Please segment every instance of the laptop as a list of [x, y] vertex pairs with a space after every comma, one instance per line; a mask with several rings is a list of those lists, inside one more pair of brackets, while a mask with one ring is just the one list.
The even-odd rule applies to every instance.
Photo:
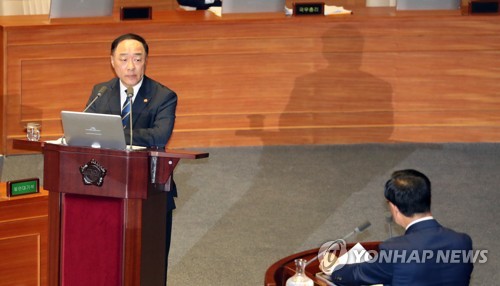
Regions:
[[113, 12], [114, 0], [51, 0], [49, 18], [61, 18], [84, 17], [91, 17], [112, 16]]
[[461, 8], [461, 0], [418, 0], [420, 1], [412, 0], [398, 0], [396, 4], [396, 9], [399, 10], [457, 10]]
[[118, 115], [65, 111], [61, 111], [61, 116], [65, 141], [70, 146], [75, 146], [99, 148], [122, 150], [126, 150], [127, 145], [126, 144], [121, 117]]
[[235, 13], [267, 13], [265, 12], [274, 13], [284, 13], [285, 9], [285, 0], [222, 0], [222, 14]]

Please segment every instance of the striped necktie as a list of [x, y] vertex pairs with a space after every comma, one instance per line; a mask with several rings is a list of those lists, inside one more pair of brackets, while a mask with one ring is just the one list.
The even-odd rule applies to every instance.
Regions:
[[131, 97], [127, 96], [123, 107], [121, 112], [122, 122], [124, 128], [126, 127], [129, 120], [130, 111], [131, 105]]

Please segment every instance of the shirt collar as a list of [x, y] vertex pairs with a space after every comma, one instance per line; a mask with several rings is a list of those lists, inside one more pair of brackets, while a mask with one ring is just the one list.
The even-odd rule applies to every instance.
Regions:
[[430, 220], [434, 219], [433, 216], [427, 216], [420, 218], [413, 221], [409, 224], [407, 225], [406, 229], [407, 231], [410, 227], [411, 226], [415, 224], [423, 221]]
[[[122, 107], [127, 97], [126, 93], [127, 87], [120, 81], [120, 93], [121, 105]], [[132, 97], [132, 102], [134, 101], [137, 95], [139, 90], [142, 85], [144, 78], [145, 77], [143, 77], [140, 82], [136, 84], [133, 88], [134, 93]]]

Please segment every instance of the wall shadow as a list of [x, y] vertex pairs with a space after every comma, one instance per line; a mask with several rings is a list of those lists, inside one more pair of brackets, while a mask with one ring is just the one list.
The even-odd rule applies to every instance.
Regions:
[[[322, 50], [327, 65], [297, 78], [289, 100], [280, 118], [280, 128], [284, 130], [298, 127], [294, 125], [298, 118], [307, 126], [324, 126], [329, 133], [321, 135], [331, 137], [327, 140], [336, 142], [343, 141], [333, 137], [348, 135], [354, 138], [367, 139], [360, 143], [376, 142], [389, 142], [393, 129], [392, 87], [389, 83], [363, 70], [362, 66], [364, 59], [365, 41], [363, 36], [355, 27], [347, 25], [335, 25], [324, 32], [322, 39]], [[376, 60], [372, 53], [368, 61]]]

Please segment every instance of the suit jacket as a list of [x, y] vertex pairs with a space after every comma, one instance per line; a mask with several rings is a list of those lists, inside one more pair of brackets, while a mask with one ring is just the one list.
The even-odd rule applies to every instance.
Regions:
[[[164, 148], [168, 141], [172, 133], [174, 126], [177, 101], [177, 96], [175, 92], [148, 77], [144, 76], [143, 82], [132, 105], [133, 137], [133, 145]], [[87, 105], [88, 106], [94, 98], [101, 87], [106, 86], [108, 90], [87, 109], [87, 112], [109, 114], [121, 115], [120, 90], [120, 85], [118, 77], [107, 82], [101, 83], [94, 86]], [[169, 193], [168, 198], [168, 209], [171, 210], [175, 208], [175, 204], [173, 198], [177, 196], [175, 184], [172, 180], [172, 188]], [[128, 125], [124, 130], [127, 145], [129, 143], [130, 127]]]
[[[133, 133], [133, 145], [164, 148], [167, 143], [172, 133], [174, 126], [177, 101], [177, 96], [175, 92], [148, 77], [144, 76], [143, 82], [138, 92], [132, 107]], [[106, 82], [95, 85], [87, 105], [91, 102], [99, 89], [103, 86], [108, 87], [107, 91], [88, 108], [87, 112], [121, 115], [120, 92], [120, 86], [118, 77]], [[129, 140], [130, 128], [127, 123], [125, 130], [127, 144], [130, 144]]]
[[[333, 282], [338, 285], [368, 285], [372, 284], [397, 285], [434, 285], [438, 286], [449, 285], [469, 285], [470, 278], [473, 268], [472, 262], [465, 259], [465, 263], [461, 258], [459, 263], [445, 263], [449, 262], [456, 262], [451, 254], [455, 251], [472, 251], [472, 240], [467, 234], [459, 233], [441, 226], [436, 220], [427, 220], [412, 225], [403, 236], [392, 238], [380, 244], [380, 251], [377, 257], [369, 262], [347, 265], [333, 272], [331, 277]], [[447, 260], [445, 254], [449, 255]], [[384, 259], [388, 257], [393, 259]]]

